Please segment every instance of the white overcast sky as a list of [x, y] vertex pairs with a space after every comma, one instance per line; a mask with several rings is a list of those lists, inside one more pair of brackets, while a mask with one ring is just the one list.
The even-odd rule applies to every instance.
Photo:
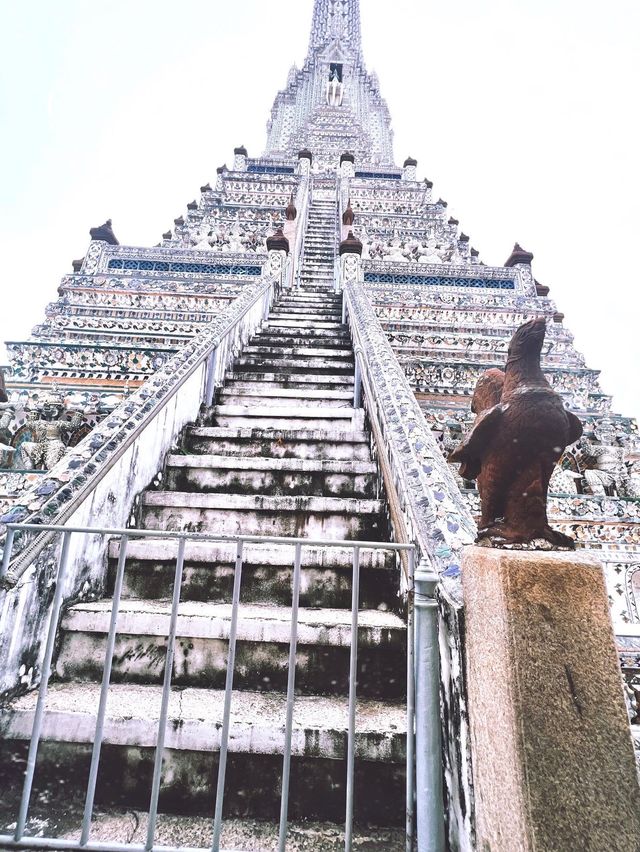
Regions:
[[[367, 66], [377, 71], [393, 116], [398, 162], [410, 154], [419, 160], [419, 174], [434, 181], [435, 197], [442, 196], [488, 264], [503, 264], [516, 240], [535, 254], [534, 275], [550, 289], [591, 368], [601, 368], [603, 389], [614, 394], [614, 410], [640, 417], [640, 278], [637, 258], [640, 217], [639, 149], [640, 5], [637, 0], [448, 0], [362, 0], [363, 36]], [[171, 0], [28, 0], [0, 0], [0, 164], [0, 233], [2, 262], [0, 340], [23, 340], [55, 295], [60, 278], [88, 248], [88, 229], [110, 217], [121, 244], [154, 245], [223, 162], [231, 163], [233, 146], [245, 144], [253, 156], [261, 154], [270, 106], [292, 63], [302, 61], [307, 45], [313, 0]]]

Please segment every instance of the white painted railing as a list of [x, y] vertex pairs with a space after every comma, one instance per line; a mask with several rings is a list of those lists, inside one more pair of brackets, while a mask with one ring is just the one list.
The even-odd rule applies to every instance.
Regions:
[[301, 176], [295, 203], [297, 209], [296, 232], [296, 239], [291, 254], [291, 276], [287, 287], [299, 287], [301, 282], [301, 274], [304, 257], [306, 233], [313, 191], [312, 182], [309, 176]]

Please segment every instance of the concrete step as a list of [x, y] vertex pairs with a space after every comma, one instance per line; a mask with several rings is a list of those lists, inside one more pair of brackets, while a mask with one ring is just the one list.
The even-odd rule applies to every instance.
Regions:
[[341, 376], [334, 376], [326, 375], [246, 372], [241, 374], [227, 374], [225, 385], [226, 390], [237, 392], [261, 392], [264, 387], [301, 390], [306, 388], [317, 390], [347, 390], [353, 393], [354, 382], [352, 377], [347, 375]]
[[300, 294], [320, 295], [333, 297], [339, 295], [333, 290], [331, 290], [323, 286], [314, 287], [310, 285], [305, 287], [298, 287], [286, 292], [290, 292]]
[[[301, 550], [301, 583], [300, 604], [306, 607], [350, 607], [353, 570], [353, 550], [342, 547], [306, 547]], [[181, 599], [185, 601], [225, 602], [231, 599], [235, 571], [236, 543], [193, 540], [186, 543]], [[290, 606], [295, 546], [288, 544], [245, 543], [243, 551], [242, 599], [243, 603], [269, 603]], [[123, 596], [132, 599], [159, 599], [167, 596], [167, 589], [172, 589], [178, 545], [176, 541], [147, 538], [130, 540], [127, 549], [127, 566], [124, 579]], [[396, 557], [392, 552], [362, 547], [360, 551], [361, 572], [360, 603], [363, 608], [386, 610], [397, 594], [399, 570], [396, 564]], [[112, 595], [116, 567], [120, 552], [120, 540], [111, 542], [109, 551], [110, 567], [107, 593]]]
[[[224, 690], [187, 688], [171, 690], [165, 745], [166, 750], [205, 752], [219, 751]], [[286, 696], [281, 694], [233, 691], [229, 751], [261, 755], [282, 754], [284, 746], [284, 727]], [[110, 687], [104, 731], [104, 743], [131, 748], [155, 748], [162, 688], [153, 685], [115, 684]], [[317, 696], [299, 696], [295, 703], [292, 755], [343, 761], [348, 723], [348, 702], [342, 698]], [[42, 739], [59, 741], [92, 744], [100, 689], [99, 684], [54, 683], [49, 686], [47, 706], [43, 720]], [[399, 704], [362, 699], [357, 703], [356, 748], [360, 760], [400, 764], [405, 758], [406, 710]], [[12, 702], [10, 707], [0, 710], [0, 718], [5, 740], [30, 739], [37, 694], [32, 691]]]
[[326, 329], [329, 331], [345, 331], [345, 326], [340, 322], [319, 322], [312, 313], [306, 314], [290, 314], [283, 311], [274, 311], [269, 314], [269, 319], [263, 324], [262, 328], [289, 328], [294, 329], [303, 328]]
[[300, 314], [307, 315], [313, 314], [319, 321], [339, 321], [342, 315], [341, 308], [331, 308], [327, 307], [319, 308], [310, 307], [307, 305], [292, 304], [288, 303], [286, 304], [280, 303], [273, 308], [274, 313], [282, 313], [287, 315], [296, 316]]
[[[312, 303], [307, 303], [301, 300], [294, 302], [280, 302], [276, 305], [273, 306], [272, 311], [276, 313], [288, 313], [290, 308], [302, 308], [304, 313], [312, 314], [316, 312], [316, 306]], [[329, 306], [326, 311], [329, 313], [342, 315], [342, 305], [337, 305], [334, 307]]]
[[[234, 688], [286, 693], [291, 625], [291, 608], [267, 604], [244, 604], [239, 607]], [[351, 636], [351, 611], [346, 609], [301, 609], [299, 613], [296, 685], [298, 693], [317, 695], [347, 695]], [[215, 689], [224, 689], [232, 609], [229, 603], [185, 602], [179, 608], [172, 683], [178, 686], [204, 686]], [[171, 607], [168, 600], [123, 600], [120, 605], [111, 681], [117, 683], [163, 683]], [[388, 700], [404, 699], [406, 660], [406, 628], [401, 618], [392, 613], [364, 610], [359, 615], [358, 643], [359, 653], [358, 689], [361, 696]], [[112, 605], [111, 599], [72, 607], [63, 617], [56, 673], [63, 680], [101, 681]]]
[[[121, 845], [124, 851], [132, 845], [144, 846], [147, 834], [148, 818], [146, 810], [134, 810], [121, 807], [96, 808], [92, 822], [92, 840], [102, 840]], [[81, 790], [66, 784], [45, 797], [46, 805], [33, 801], [29, 817], [36, 824], [49, 826], [47, 833], [51, 835], [51, 826], [62, 823], [70, 829], [60, 836], [68, 840], [75, 840], [80, 834], [84, 801]], [[279, 827], [276, 819], [270, 821], [227, 816], [222, 824], [221, 849], [243, 850], [247, 852], [278, 852]], [[203, 816], [179, 816], [172, 814], [159, 814], [156, 824], [156, 848], [165, 847], [183, 849], [188, 842], [190, 848], [211, 849], [212, 818], [206, 808]], [[296, 820], [288, 824], [287, 852], [336, 852], [345, 848], [344, 828], [334, 822]], [[405, 852], [406, 843], [404, 831], [401, 827], [389, 828], [364, 826], [354, 826], [353, 839], [354, 849], [369, 852]], [[11, 790], [6, 812], [16, 811], [17, 803], [12, 807], [15, 790]], [[8, 783], [19, 790], [21, 786], [16, 778], [16, 784]]]
[[343, 349], [352, 351], [351, 341], [346, 332], [333, 332], [325, 335], [320, 329], [316, 332], [310, 329], [293, 330], [289, 333], [283, 328], [266, 329], [253, 337], [249, 345], [283, 346], [296, 347]]
[[279, 357], [290, 356], [308, 358], [323, 358], [328, 360], [337, 359], [350, 359], [353, 355], [352, 347], [342, 349], [327, 347], [305, 345], [297, 347], [288, 346], [280, 341], [276, 345], [261, 340], [244, 347], [243, 354], [247, 356], [255, 355], [261, 358], [275, 356]]
[[338, 420], [331, 430], [320, 430], [311, 428], [294, 430], [287, 429], [277, 430], [266, 428], [192, 427], [187, 430], [185, 441], [186, 449], [192, 452], [221, 455], [267, 456], [277, 458], [290, 458], [340, 460], [370, 460], [369, 438], [364, 431], [351, 430], [348, 423], [344, 423], [344, 431], [340, 431]]
[[375, 498], [377, 487], [377, 468], [372, 462], [367, 462], [237, 457], [194, 454], [190, 455], [170, 455], [167, 459], [165, 473], [165, 488], [178, 491], [216, 492], [222, 493], [318, 496]]
[[142, 496], [140, 513], [143, 527], [150, 530], [185, 531], [216, 533], [226, 535], [247, 534], [252, 535], [302, 537], [325, 540], [359, 540], [379, 541], [383, 532], [382, 505], [381, 501], [352, 498], [247, 495], [235, 494], [202, 494], [190, 492], [159, 491], [153, 492], [147, 491]]
[[250, 408], [262, 408], [266, 405], [273, 407], [284, 407], [289, 408], [293, 406], [305, 408], [310, 407], [316, 408], [320, 406], [331, 408], [352, 408], [354, 400], [353, 392], [333, 389], [328, 390], [280, 388], [269, 386], [252, 392], [248, 391], [222, 390], [218, 397], [218, 403], [223, 406]]
[[237, 359], [234, 365], [234, 372], [241, 373], [246, 369], [252, 372], [284, 372], [288, 373], [314, 371], [320, 374], [354, 374], [354, 361], [350, 358], [337, 358], [333, 359], [314, 357], [286, 357], [280, 358], [275, 355], [261, 357], [257, 356], [243, 356]]
[[[159, 811], [208, 816], [210, 841], [212, 804], [214, 800], [224, 693], [219, 690], [174, 688], [170, 697]], [[232, 702], [232, 723], [226, 779], [225, 816], [241, 814], [255, 818], [277, 820], [279, 814], [285, 710], [284, 695], [234, 691]], [[345, 749], [348, 711], [346, 698], [298, 696], [294, 707], [293, 756], [289, 811], [292, 819], [328, 819], [339, 823], [345, 818]], [[97, 800], [99, 806], [116, 804], [142, 810], [148, 808], [162, 689], [154, 685], [115, 684], [110, 687]], [[406, 713], [404, 705], [363, 698], [357, 705], [356, 819], [363, 824], [402, 825], [404, 820]], [[86, 785], [99, 696], [99, 684], [56, 683], [50, 686], [33, 797], [38, 802], [42, 793], [63, 788], [68, 804], [76, 786]], [[3, 733], [3, 757], [8, 767], [17, 766], [14, 786], [19, 791], [37, 695], [32, 692], [15, 701], [0, 717]], [[191, 842], [185, 837], [172, 841], [180, 847]], [[267, 849], [256, 845], [242, 848]]]
[[[290, 334], [298, 336], [316, 336], [327, 339], [337, 338], [343, 341], [345, 346], [350, 348], [352, 344], [348, 326], [341, 323], [332, 323], [333, 328], [316, 328], [312, 325], [308, 325], [308, 320], [303, 320], [295, 323], [291, 323], [291, 329]], [[287, 329], [279, 325], [275, 326], [270, 325], [267, 319], [262, 325], [260, 330], [254, 335], [254, 339], [261, 336], [275, 334], [282, 335], [287, 333]], [[287, 313], [286, 309], [277, 312], [280, 313]], [[308, 311], [309, 315], [312, 315], [313, 311]]]
[[239, 428], [243, 427], [282, 430], [315, 429], [340, 431], [350, 428], [360, 428], [361, 414], [351, 408], [269, 406], [255, 407], [217, 405], [212, 410], [213, 425]]
[[352, 343], [349, 334], [346, 330], [342, 331], [304, 328], [298, 329], [293, 327], [288, 334], [287, 329], [280, 327], [266, 328], [251, 338], [250, 345], [256, 345], [262, 343], [279, 345], [332, 347], [352, 350]]
[[311, 308], [320, 307], [327, 307], [339, 310], [342, 306], [342, 298], [339, 296], [332, 297], [324, 296], [311, 297], [310, 295], [298, 295], [298, 291], [292, 290], [285, 296], [283, 296], [276, 302], [274, 307], [285, 305], [296, 305], [307, 306]]

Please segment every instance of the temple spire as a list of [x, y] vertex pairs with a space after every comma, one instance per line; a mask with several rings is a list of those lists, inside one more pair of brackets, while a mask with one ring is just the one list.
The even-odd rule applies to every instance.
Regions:
[[359, 0], [315, 0], [310, 41], [310, 53], [321, 50], [336, 40], [355, 51], [360, 52], [361, 43], [360, 6]]

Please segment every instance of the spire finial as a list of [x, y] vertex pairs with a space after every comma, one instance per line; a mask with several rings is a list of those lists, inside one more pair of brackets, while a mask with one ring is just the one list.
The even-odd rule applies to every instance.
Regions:
[[361, 46], [360, 6], [359, 0], [315, 0], [314, 6], [309, 53], [322, 49], [338, 39], [342, 44], [359, 53]]

